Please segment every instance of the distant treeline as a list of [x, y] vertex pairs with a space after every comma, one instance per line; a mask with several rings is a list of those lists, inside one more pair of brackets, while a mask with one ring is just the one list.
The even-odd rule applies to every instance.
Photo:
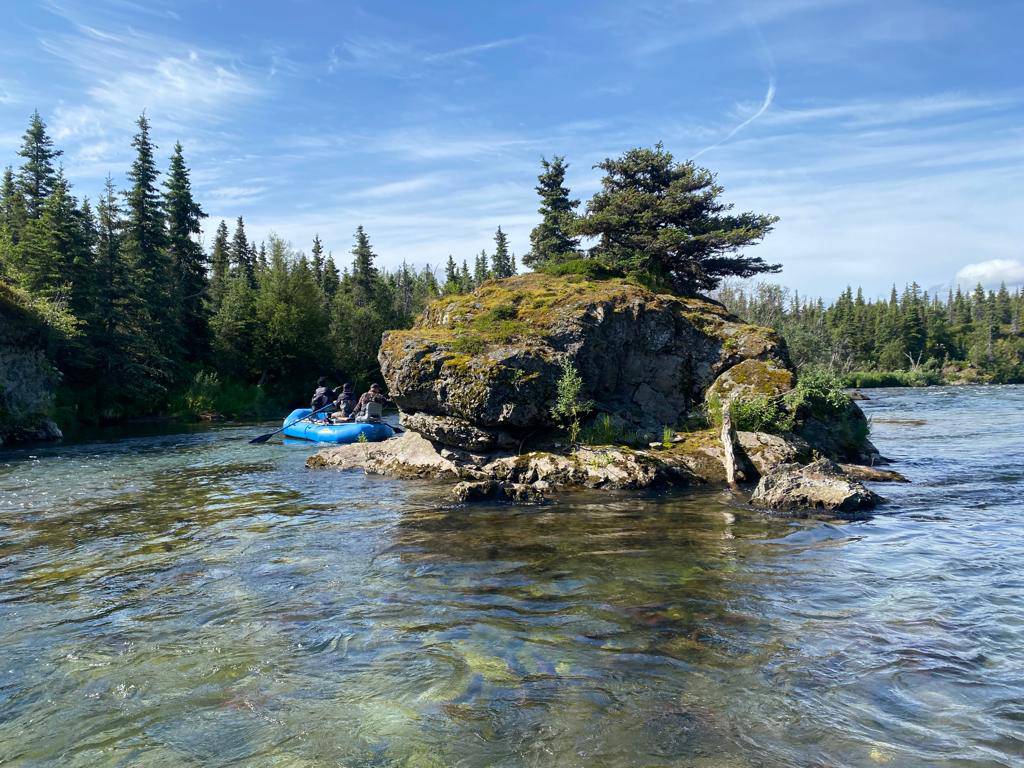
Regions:
[[821, 299], [809, 300], [776, 284], [762, 283], [749, 288], [729, 283], [718, 289], [717, 297], [733, 312], [751, 322], [773, 327], [785, 337], [793, 360], [800, 367], [823, 366], [837, 372], [852, 386], [891, 385], [916, 385], [932, 383], [982, 381], [1005, 383], [1024, 382], [1024, 295], [1019, 288], [1012, 292], [1004, 285], [997, 291], [986, 291], [980, 284], [969, 294], [957, 288], [944, 296], [930, 295], [914, 282], [898, 294], [894, 286], [888, 300], [866, 300], [861, 289], [848, 288], [828, 306]]
[[48, 354], [63, 377], [57, 408], [64, 420], [95, 422], [174, 410], [252, 413], [308, 393], [318, 375], [327, 374], [363, 387], [379, 376], [376, 354], [384, 330], [408, 327], [427, 302], [445, 292], [464, 291], [493, 275], [503, 276], [515, 270], [504, 232], [497, 230], [495, 257], [478, 256], [472, 274], [464, 261], [461, 271], [451, 258], [443, 287], [429, 266], [417, 269], [404, 265], [393, 271], [380, 270], [368, 236], [361, 226], [356, 231], [351, 264], [340, 272], [316, 236], [308, 257], [274, 235], [258, 245], [250, 239], [240, 216], [231, 231], [222, 220], [207, 254], [198, 239], [205, 213], [195, 199], [181, 144], [174, 146], [167, 172], [160, 178], [147, 119], [141, 116], [133, 143], [136, 157], [128, 172], [129, 188], [119, 193], [109, 179], [96, 204], [75, 198], [59, 164], [60, 155], [37, 112], [25, 133], [18, 167], [5, 169], [0, 187], [0, 281], [37, 316], [49, 318]]

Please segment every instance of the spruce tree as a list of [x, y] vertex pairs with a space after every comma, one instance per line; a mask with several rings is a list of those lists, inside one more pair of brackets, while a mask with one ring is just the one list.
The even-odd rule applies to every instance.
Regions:
[[179, 337], [175, 332], [177, 313], [173, 292], [169, 290], [173, 283], [173, 268], [167, 249], [167, 236], [164, 224], [162, 200], [157, 184], [159, 175], [154, 158], [155, 147], [150, 138], [149, 122], [144, 114], [137, 120], [138, 132], [131, 142], [137, 153], [127, 176], [132, 185], [125, 193], [125, 220], [122, 244], [123, 256], [132, 268], [134, 291], [145, 309], [147, 331], [153, 341], [148, 367], [153, 371], [153, 380], [163, 386], [170, 385], [174, 361], [181, 354], [176, 343]]
[[211, 308], [211, 313], [216, 313], [219, 309], [227, 288], [230, 271], [230, 248], [228, 236], [228, 229], [225, 221], [221, 220], [216, 231], [211, 256], [211, 271], [209, 283], [209, 296]]
[[542, 159], [542, 171], [538, 177], [537, 192], [541, 199], [541, 206], [538, 211], [543, 219], [530, 233], [530, 250], [523, 258], [523, 263], [533, 268], [581, 257], [578, 239], [574, 234], [576, 218], [575, 210], [580, 201], [570, 198], [570, 191], [565, 185], [565, 176], [568, 166], [563, 157], [556, 156], [550, 161]]
[[195, 238], [201, 233], [201, 222], [206, 216], [192, 194], [189, 170], [183, 157], [181, 142], [176, 142], [172, 156], [167, 177], [164, 183], [166, 190], [163, 203], [167, 230], [168, 251], [172, 262], [177, 309], [177, 332], [182, 341], [186, 359], [196, 361], [203, 359], [207, 354], [208, 331], [207, 302], [207, 281], [205, 255], [202, 248]]
[[85, 245], [77, 203], [71, 195], [66, 181], [59, 174], [54, 181], [52, 190], [39, 216], [26, 224], [18, 248], [20, 252], [20, 274], [24, 287], [33, 293], [48, 299], [61, 298], [70, 302], [76, 275], [76, 264], [80, 269], [88, 257], [83, 253]]
[[325, 260], [324, 269], [321, 287], [325, 296], [328, 300], [332, 300], [338, 291], [340, 284], [340, 275], [332, 255], [329, 253]]
[[314, 279], [319, 286], [323, 287], [325, 264], [323, 253], [323, 246], [317, 233], [314, 238], [311, 250], [312, 256], [312, 264], [311, 266]]
[[499, 279], [509, 277], [514, 274], [514, 270], [511, 257], [508, 246], [508, 239], [506, 235], [499, 226], [495, 234], [495, 251], [491, 258], [491, 270], [494, 277]]
[[11, 167], [9, 166], [5, 169], [0, 187], [0, 227], [5, 227], [13, 244], [17, 244], [28, 216], [24, 197], [16, 185]]
[[54, 188], [58, 176], [53, 161], [62, 155], [62, 150], [53, 148], [53, 143], [46, 131], [46, 126], [38, 112], [34, 110], [30, 123], [23, 136], [23, 144], [18, 153], [24, 160], [18, 174], [18, 188], [24, 198], [28, 217], [34, 219], [41, 215], [44, 203]]
[[482, 251], [475, 259], [474, 273], [473, 278], [474, 286], [478, 287], [488, 280], [490, 277], [487, 255], [485, 251]]
[[659, 144], [651, 149], [637, 148], [616, 159], [609, 158], [595, 166], [605, 171], [601, 190], [588, 201], [586, 215], [579, 220], [576, 230], [579, 234], [599, 238], [591, 254], [608, 264], [653, 285], [684, 294], [715, 289], [724, 277], [745, 278], [778, 270], [782, 267], [739, 253], [744, 247], [755, 244], [770, 232], [778, 217], [747, 212], [738, 214], [732, 212], [732, 205], [721, 201], [723, 190], [712, 173], [689, 162], [679, 163]]
[[445, 275], [444, 292], [447, 294], [457, 294], [462, 292], [462, 287], [460, 283], [458, 268], [453, 256], [449, 254], [445, 269]]
[[468, 266], [468, 262], [464, 260], [459, 273], [459, 283], [462, 292], [468, 292], [473, 290], [473, 276]]
[[232, 238], [230, 252], [231, 263], [233, 272], [241, 275], [249, 282], [250, 286], [255, 287], [255, 274], [254, 263], [250, 251], [248, 240], [246, 235], [243, 217], [239, 216], [236, 221], [236, 227]]
[[379, 276], [378, 270], [374, 263], [376, 256], [372, 249], [369, 239], [361, 224], [357, 229], [355, 235], [355, 244], [352, 250], [353, 259], [351, 277], [353, 297], [358, 304], [370, 305], [376, 301]]

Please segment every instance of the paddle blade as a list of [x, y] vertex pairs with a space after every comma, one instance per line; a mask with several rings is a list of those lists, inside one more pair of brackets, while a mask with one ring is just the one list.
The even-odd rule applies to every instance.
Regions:
[[249, 443], [254, 445], [266, 443], [272, 436], [277, 433], [272, 432], [272, 433], [263, 434], [249, 441]]

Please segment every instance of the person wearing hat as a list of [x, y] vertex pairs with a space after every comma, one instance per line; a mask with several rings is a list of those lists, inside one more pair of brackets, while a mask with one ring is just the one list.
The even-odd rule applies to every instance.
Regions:
[[[333, 389], [328, 386], [328, 381], [326, 377], [320, 377], [317, 382], [317, 387], [311, 401], [311, 410], [316, 411], [324, 408], [335, 401], [337, 394]], [[322, 415], [326, 419], [326, 412]]]
[[378, 404], [382, 407], [386, 405], [393, 405], [393, 402], [387, 396], [382, 393], [380, 385], [374, 382], [367, 392], [362, 395], [357, 402], [354, 412], [356, 421], [367, 418], [365, 412], [368, 404], [373, 403]]
[[354, 394], [353, 385], [350, 383], [345, 383], [342, 388], [335, 403], [337, 410], [332, 416], [332, 420], [336, 422], [350, 421], [356, 409], [357, 400]]

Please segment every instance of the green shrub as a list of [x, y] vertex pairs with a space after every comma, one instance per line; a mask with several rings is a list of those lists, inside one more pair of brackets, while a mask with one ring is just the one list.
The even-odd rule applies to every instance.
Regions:
[[625, 274], [621, 270], [610, 267], [598, 260], [581, 258], [548, 264], [541, 266], [538, 271], [555, 276], [580, 275], [592, 280], [600, 280], [621, 277]]
[[486, 345], [483, 339], [478, 336], [466, 333], [457, 336], [454, 340], [451, 345], [452, 350], [460, 354], [470, 355], [474, 355], [478, 354], [484, 350]]
[[787, 408], [798, 416], [808, 413], [822, 419], [826, 419], [839, 415], [848, 409], [852, 401], [845, 391], [842, 383], [834, 373], [824, 368], [808, 368], [799, 373], [796, 386], [784, 396]]
[[200, 370], [195, 375], [184, 395], [184, 407], [191, 413], [196, 414], [215, 411], [215, 402], [222, 388], [218, 374], [214, 371]]
[[562, 424], [567, 432], [570, 443], [577, 444], [580, 436], [580, 418], [592, 409], [593, 403], [582, 398], [583, 388], [583, 381], [572, 361], [567, 358], [562, 361], [562, 373], [557, 383], [557, 391], [556, 402], [552, 410], [552, 415], [556, 421]]
[[889, 371], [857, 371], [846, 374], [842, 377], [843, 386], [861, 388], [890, 387], [915, 387], [930, 386], [940, 384], [942, 380], [941, 374], [933, 370], [923, 370], [919, 369], [914, 371], [895, 370]]
[[581, 444], [593, 446], [608, 445], [638, 445], [643, 443], [642, 435], [635, 431], [625, 429], [615, 424], [610, 414], [603, 414], [586, 427], [581, 429], [579, 439]]
[[747, 398], [738, 398], [733, 401], [731, 411], [734, 425], [738, 431], [766, 432], [775, 433], [792, 431], [794, 427], [794, 415], [785, 408], [781, 398], [760, 394]]

